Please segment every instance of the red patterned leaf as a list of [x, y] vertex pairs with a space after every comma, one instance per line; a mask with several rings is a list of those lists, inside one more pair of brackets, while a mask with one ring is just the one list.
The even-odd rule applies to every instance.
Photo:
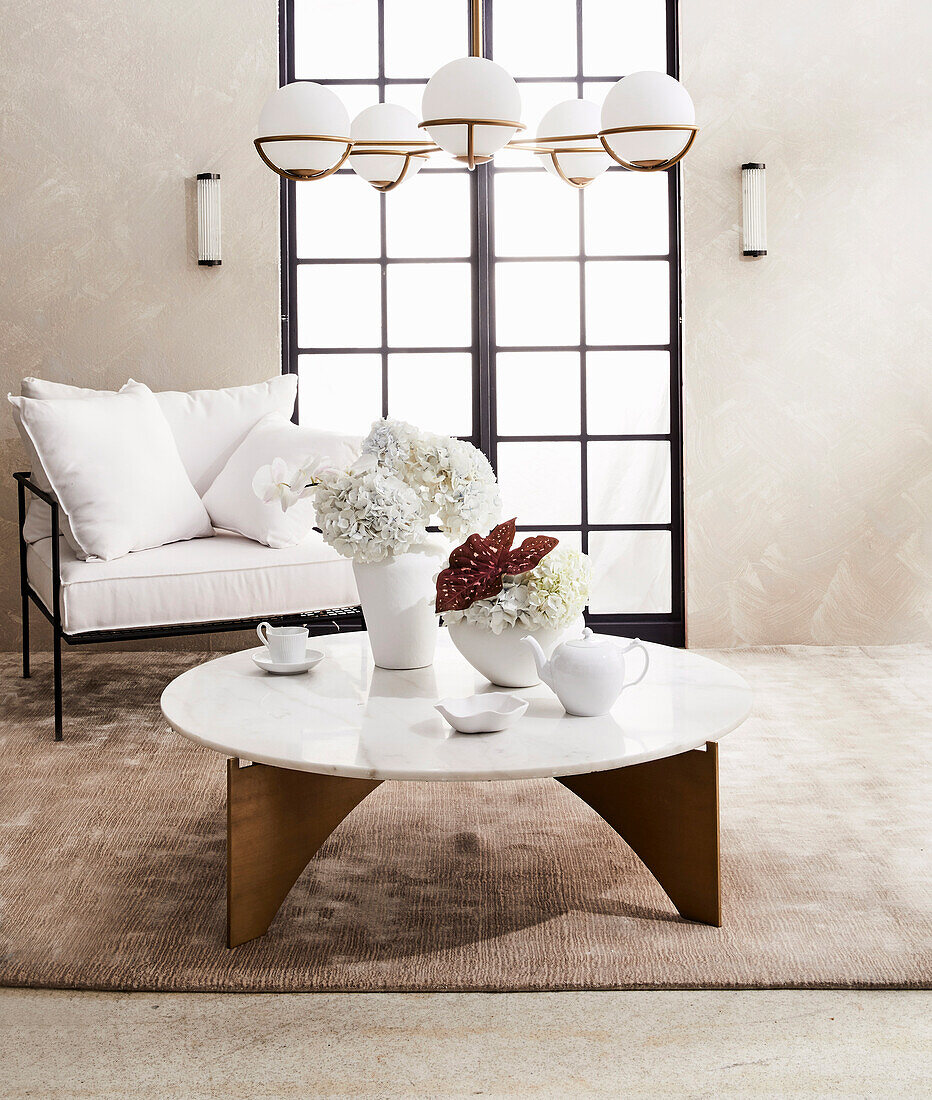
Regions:
[[465, 609], [478, 600], [489, 598], [501, 591], [504, 574], [515, 575], [534, 567], [557, 543], [556, 539], [545, 537], [529, 538], [515, 550], [511, 550], [516, 531], [516, 519], [511, 519], [493, 529], [486, 538], [474, 533], [463, 544], [452, 551], [449, 566], [439, 574], [437, 584], [436, 611], [441, 612]]
[[513, 544], [516, 533], [516, 517], [504, 522], [492, 529], [485, 541], [498, 552], [507, 552]]
[[521, 545], [506, 554], [502, 563], [504, 573], [508, 575], [519, 575], [537, 566], [547, 554], [558, 545], [558, 539], [547, 536], [538, 536], [525, 539]]

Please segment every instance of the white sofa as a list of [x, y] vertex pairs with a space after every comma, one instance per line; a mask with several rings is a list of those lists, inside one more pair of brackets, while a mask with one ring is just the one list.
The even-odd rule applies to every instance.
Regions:
[[[131, 380], [119, 392], [90, 390], [34, 378], [23, 379], [23, 396], [10, 400], [33, 470], [18, 474], [20, 570], [23, 625], [23, 676], [29, 677], [29, 605], [34, 604], [53, 626], [55, 740], [62, 740], [62, 642], [72, 645], [220, 632], [253, 627], [261, 621], [306, 624], [313, 634], [363, 627], [351, 563], [325, 544], [313, 527], [313, 510], [294, 508], [285, 520], [278, 504], [262, 503], [250, 486], [253, 475], [277, 456], [284, 462], [314, 454], [351, 462], [361, 441], [291, 424], [298, 379], [285, 375], [262, 383], [223, 390], [157, 393]], [[197, 522], [174, 531], [175, 516], [187, 512], [197, 515]], [[152, 513], [161, 516], [170, 533], [150, 521]]]

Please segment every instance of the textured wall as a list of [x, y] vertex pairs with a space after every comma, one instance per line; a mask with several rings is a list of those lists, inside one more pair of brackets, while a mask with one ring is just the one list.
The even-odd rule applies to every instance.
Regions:
[[[260, 162], [251, 143], [261, 102], [277, 84], [277, 0], [164, 0], [115, 4], [99, 0], [7, 0], [3, 3], [2, 156], [0, 160], [0, 388], [5, 395], [27, 374], [91, 386], [118, 387], [131, 375], [157, 389], [237, 384], [261, 380], [279, 371], [277, 181]], [[0, 421], [0, 649], [18, 645], [19, 619], [13, 468], [22, 468], [23, 454], [8, 410]], [[194, 176], [200, 171], [221, 172], [224, 266], [212, 269], [197, 266]]]
[[[926, 276], [929, 244], [921, 204], [929, 173], [928, 119], [923, 113], [928, 7], [899, 0], [761, 0], [683, 0], [682, 67], [704, 128], [686, 163], [688, 596], [691, 644], [720, 646], [759, 642], [902, 642], [929, 637], [932, 489]], [[276, 0], [168, 0], [114, 4], [93, 0], [6, 0], [4, 6], [2, 203], [0, 207], [0, 383], [6, 392], [26, 373], [90, 385], [119, 386], [130, 373], [158, 388], [235, 384], [265, 378], [278, 370], [277, 185], [251, 149], [255, 118], [277, 75]], [[8, 415], [0, 426], [0, 648], [16, 647], [19, 627], [13, 492], [7, 476], [23, 459]], [[740, 164], [749, 158], [768, 162], [771, 256], [744, 262], [739, 255]], [[192, 178], [205, 169], [223, 174], [224, 267], [200, 270], [194, 260]]]
[[[932, 467], [928, 297], [930, 134], [928, 106], [929, 5], [905, 0], [773, 0], [748, 4], [730, 0], [684, 0], [681, 7], [683, 78], [695, 99], [703, 129], [685, 165], [686, 235], [687, 582], [690, 644], [723, 646], [771, 642], [894, 643], [932, 638]], [[770, 256], [757, 261], [740, 258], [740, 164], [746, 160], [767, 162]]]

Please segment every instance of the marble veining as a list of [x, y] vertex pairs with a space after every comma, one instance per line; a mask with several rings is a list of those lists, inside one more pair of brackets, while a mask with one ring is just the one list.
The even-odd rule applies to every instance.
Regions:
[[455, 733], [433, 708], [438, 699], [496, 690], [467, 664], [441, 630], [435, 664], [422, 670], [390, 671], [374, 668], [366, 634], [351, 634], [318, 640], [327, 658], [306, 677], [270, 677], [256, 668], [248, 651], [227, 655], [185, 672], [169, 684], [161, 696], [162, 711], [174, 730], [230, 756], [311, 772], [376, 779], [433, 780], [503, 780], [577, 774], [640, 763], [695, 748], [732, 732], [750, 713], [751, 691], [740, 675], [698, 654], [650, 644], [651, 668], [645, 681], [625, 692], [610, 714], [595, 719], [568, 716], [552, 692], [543, 685], [514, 692], [531, 703], [526, 714], [514, 728], [496, 733], [466, 735]]

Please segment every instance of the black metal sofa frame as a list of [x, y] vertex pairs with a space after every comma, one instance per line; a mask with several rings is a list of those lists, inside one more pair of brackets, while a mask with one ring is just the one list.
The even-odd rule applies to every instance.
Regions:
[[[231, 620], [102, 630], [70, 634], [63, 630], [61, 612], [60, 531], [59, 504], [52, 495], [42, 490], [31, 481], [29, 472], [15, 472], [13, 476], [18, 485], [18, 504], [22, 633], [23, 678], [31, 677], [29, 638], [29, 601], [33, 602], [52, 626], [53, 636], [54, 724], [56, 741], [63, 740], [62, 642], [73, 645], [191, 636], [254, 629], [263, 619], [279, 625], [305, 625], [313, 636], [347, 630], [364, 630], [365, 625], [360, 606]], [[26, 490], [49, 505], [51, 511], [52, 551], [52, 607], [48, 608], [29, 583], [27, 572], [27, 544], [23, 536], [26, 514]]]

